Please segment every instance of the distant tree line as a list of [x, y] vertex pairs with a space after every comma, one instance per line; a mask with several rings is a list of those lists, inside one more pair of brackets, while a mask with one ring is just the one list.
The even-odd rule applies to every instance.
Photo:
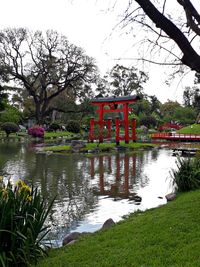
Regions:
[[[150, 96], [144, 93], [143, 87], [149, 78], [147, 73], [141, 71], [134, 67], [127, 67], [117, 64], [104, 77], [100, 77], [97, 67], [93, 58], [88, 57], [81, 48], [77, 47], [70, 43], [65, 36], [60, 35], [54, 31], [47, 31], [44, 35], [41, 31], [31, 32], [23, 28], [17, 29], [7, 29], [0, 31], [0, 101], [0, 123], [8, 122], [23, 123], [31, 118], [38, 124], [65, 124], [70, 120], [78, 121], [82, 125], [87, 125], [91, 116], [95, 116], [94, 108], [90, 105], [90, 100], [95, 97], [118, 96], [137, 94], [142, 99], [133, 105], [134, 111], [130, 116], [136, 118], [138, 125], [144, 125], [148, 127], [158, 127], [162, 122], [176, 121], [182, 124], [189, 124], [195, 122], [195, 119], [200, 111], [200, 91], [198, 87], [200, 80], [200, 76], [196, 73], [195, 83], [195, 87], [186, 87], [183, 93], [184, 105], [168, 100], [166, 103], [162, 104], [155, 95]], [[15, 84], [11, 87], [11, 82]]]

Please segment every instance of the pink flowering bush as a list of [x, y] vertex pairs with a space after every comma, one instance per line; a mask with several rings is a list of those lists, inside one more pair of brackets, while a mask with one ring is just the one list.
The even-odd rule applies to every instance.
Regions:
[[34, 126], [34, 127], [28, 129], [28, 134], [34, 137], [36, 137], [43, 138], [44, 136], [45, 131], [43, 127], [38, 126]]

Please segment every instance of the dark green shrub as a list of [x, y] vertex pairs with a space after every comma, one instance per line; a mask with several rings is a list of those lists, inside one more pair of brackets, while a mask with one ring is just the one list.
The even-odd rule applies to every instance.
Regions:
[[143, 125], [149, 128], [151, 127], [155, 127], [157, 124], [157, 123], [156, 119], [152, 116], [146, 116], [142, 118], [141, 117], [140, 124], [141, 125]]
[[45, 252], [41, 245], [41, 241], [47, 233], [47, 227], [43, 226], [52, 205], [53, 201], [48, 208], [40, 193], [37, 189], [31, 188], [20, 179], [14, 187], [9, 181], [5, 186], [5, 184], [2, 177], [0, 177], [0, 247], [0, 266], [11, 267], [28, 266], [32, 263], [36, 263], [39, 256], [43, 256]]
[[19, 129], [18, 125], [12, 122], [6, 122], [1, 125], [1, 129], [6, 132], [7, 138], [9, 135], [9, 134], [18, 132], [19, 130]]
[[80, 131], [80, 124], [76, 121], [72, 120], [68, 122], [66, 126], [66, 130], [73, 133], [79, 133]]
[[175, 184], [177, 191], [182, 192], [198, 189], [200, 188], [200, 159], [198, 158], [191, 158], [185, 159], [177, 158], [177, 163], [176, 161], [177, 166], [177, 170], [172, 170], [171, 177], [172, 175], [173, 183]]
[[50, 131], [56, 131], [60, 129], [60, 125], [57, 123], [55, 122], [51, 124], [50, 125], [48, 129]]

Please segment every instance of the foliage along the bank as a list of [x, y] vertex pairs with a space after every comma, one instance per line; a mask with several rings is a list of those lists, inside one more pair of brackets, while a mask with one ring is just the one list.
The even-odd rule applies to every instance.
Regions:
[[10, 181], [4, 182], [2, 175], [0, 177], [0, 245], [0, 265], [4, 267], [9, 267], [30, 266], [31, 263], [36, 263], [40, 257], [45, 255], [45, 250], [41, 247], [41, 242], [49, 230], [43, 225], [53, 204], [53, 200], [48, 206], [37, 188], [30, 187], [23, 181], [19, 179], [14, 186]]
[[177, 159], [176, 166], [177, 164], [177, 169], [173, 169], [171, 173], [171, 176], [173, 180], [174, 185], [175, 185], [178, 192], [182, 192], [194, 190], [200, 188], [200, 158], [197, 154], [197, 157], [193, 158], [182, 158], [178, 157]]

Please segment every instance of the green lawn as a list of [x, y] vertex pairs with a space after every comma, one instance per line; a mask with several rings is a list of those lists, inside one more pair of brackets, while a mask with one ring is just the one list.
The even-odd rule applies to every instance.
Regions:
[[200, 134], [200, 124], [194, 124], [183, 128], [176, 132], [179, 132], [177, 133], [190, 134]]
[[100, 267], [192, 267], [200, 266], [200, 190], [193, 192], [182, 194], [174, 201], [167, 204], [159, 208], [154, 209], [141, 213], [134, 214], [124, 221], [119, 223], [110, 229], [98, 232], [90, 236], [83, 238], [73, 245], [50, 251], [49, 256], [45, 259], [40, 261], [37, 267]]
[[73, 137], [81, 134], [74, 134], [70, 132], [64, 131], [58, 131], [56, 132], [45, 132], [44, 138], [47, 139], [53, 138], [64, 137]]

